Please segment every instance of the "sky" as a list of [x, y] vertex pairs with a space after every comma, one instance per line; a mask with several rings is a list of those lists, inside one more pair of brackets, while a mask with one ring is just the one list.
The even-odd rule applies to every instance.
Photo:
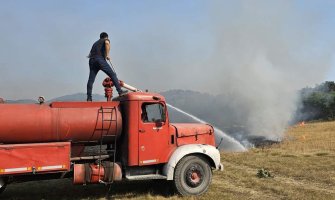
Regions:
[[[86, 86], [89, 70], [87, 56], [92, 45], [103, 31], [109, 34], [111, 41], [111, 58], [119, 78], [129, 84], [139, 88], [154, 91], [164, 91], [172, 89], [187, 89], [214, 94], [226, 93], [224, 87], [245, 76], [258, 68], [244, 70], [243, 65], [251, 61], [261, 65], [270, 82], [282, 83], [278, 79], [290, 81], [294, 90], [308, 85], [312, 86], [326, 80], [335, 81], [335, 2], [330, 0], [313, 1], [309, 0], [274, 0], [270, 1], [256, 0], [219, 1], [215, 0], [142, 0], [110, 0], [102, 1], [80, 0], [37, 1], [12, 0], [0, 2], [0, 97], [7, 99], [34, 99], [42, 95], [48, 99], [73, 93], [86, 92]], [[103, 94], [102, 81], [106, 76], [103, 72], [99, 72], [92, 92]], [[268, 80], [262, 76], [261, 85]], [[298, 65], [294, 73], [290, 70]], [[227, 91], [235, 88], [230, 86]], [[246, 87], [249, 83], [243, 83]]]

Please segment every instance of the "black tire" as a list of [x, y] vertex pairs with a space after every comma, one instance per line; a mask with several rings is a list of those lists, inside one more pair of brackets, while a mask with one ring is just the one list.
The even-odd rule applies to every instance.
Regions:
[[1, 186], [0, 187], [0, 194], [6, 189], [7, 185], [7, 179], [3, 178], [0, 178], [0, 182], [5, 183]]
[[181, 159], [177, 165], [175, 169], [174, 176], [174, 186], [177, 193], [184, 196], [193, 195], [200, 195], [206, 192], [208, 189], [212, 179], [212, 172], [210, 167], [206, 160], [200, 157], [196, 156], [188, 156]]

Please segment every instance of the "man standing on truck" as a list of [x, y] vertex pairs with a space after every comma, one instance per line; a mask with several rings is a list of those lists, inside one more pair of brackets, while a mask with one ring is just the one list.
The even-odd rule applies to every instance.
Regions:
[[101, 70], [107, 74], [111, 79], [119, 95], [120, 96], [121, 96], [127, 93], [127, 91], [121, 89], [121, 87], [119, 83], [119, 81], [115, 72], [110, 66], [107, 62], [106, 60], [112, 60], [109, 56], [110, 48], [110, 42], [108, 38], [108, 34], [106, 32], [102, 32], [100, 35], [100, 39], [94, 43], [91, 49], [89, 56], [88, 55], [89, 61], [90, 72], [87, 87], [87, 101], [92, 101], [92, 94], [93, 84], [95, 80], [97, 73]]

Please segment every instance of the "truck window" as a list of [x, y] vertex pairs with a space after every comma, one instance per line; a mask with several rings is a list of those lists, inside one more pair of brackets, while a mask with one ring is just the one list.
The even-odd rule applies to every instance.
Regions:
[[142, 112], [141, 117], [143, 122], [165, 122], [165, 110], [163, 105], [159, 103], [146, 103], [142, 105]]

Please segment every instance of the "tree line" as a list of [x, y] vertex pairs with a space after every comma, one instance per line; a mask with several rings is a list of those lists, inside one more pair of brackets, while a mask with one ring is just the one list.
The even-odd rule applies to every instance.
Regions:
[[301, 100], [296, 113], [295, 121], [300, 121], [323, 120], [335, 120], [335, 85], [334, 81], [327, 81], [314, 87], [308, 87], [304, 88], [299, 91], [300, 100]]

